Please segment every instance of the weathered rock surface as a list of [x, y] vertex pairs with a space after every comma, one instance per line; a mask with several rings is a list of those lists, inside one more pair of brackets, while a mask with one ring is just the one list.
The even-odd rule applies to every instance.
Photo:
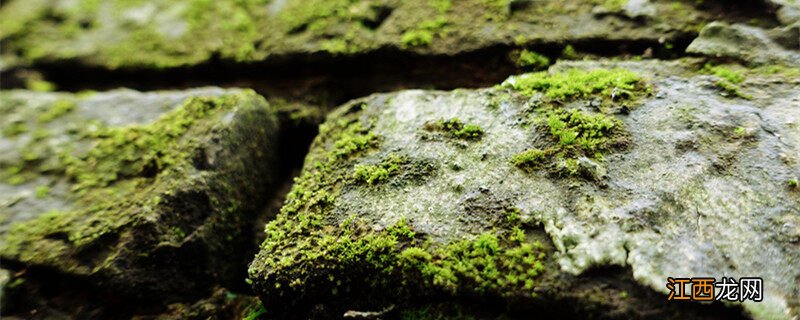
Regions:
[[701, 31], [699, 37], [692, 42], [687, 49], [687, 53], [700, 54], [715, 58], [724, 58], [733, 59], [755, 65], [773, 64], [777, 63], [789, 65], [796, 67], [800, 66], [800, 22], [793, 25], [770, 30], [739, 24], [730, 25], [720, 22], [714, 22], [704, 27]]
[[778, 18], [782, 24], [789, 25], [794, 23], [800, 21], [800, 5], [797, 1], [791, 0], [765, 0], [764, 2], [769, 5], [773, 7], [776, 11], [777, 18]]
[[213, 287], [220, 285], [234, 287], [241, 284], [254, 222], [273, 183], [277, 126], [274, 112], [265, 99], [250, 90], [205, 88], [183, 91], [142, 93], [125, 89], [101, 93], [38, 93], [14, 90], [0, 92], [0, 169], [0, 254], [4, 268], [22, 269], [47, 275], [44, 279], [68, 279], [72, 283], [136, 301], [170, 302], [208, 296]]
[[[671, 61], [558, 63], [546, 74], [512, 77], [501, 87], [480, 90], [430, 91], [415, 90], [373, 95], [345, 105], [329, 116], [306, 159], [305, 167], [277, 220], [267, 225], [267, 238], [248, 273], [265, 304], [277, 309], [300, 305], [333, 305], [332, 309], [378, 310], [412, 296], [498, 297], [514, 306], [538, 306], [542, 312], [555, 312], [558, 300], [586, 316], [681, 318], [702, 315], [703, 309], [683, 312], [675, 303], [661, 309], [651, 301], [665, 301], [667, 277], [763, 277], [764, 301], [740, 304], [755, 319], [790, 319], [800, 315], [800, 193], [795, 185], [800, 169], [800, 80], [795, 76], [751, 72], [740, 86], [748, 100], [718, 89], [719, 75], [699, 74], [689, 61]], [[569, 287], [566, 283], [611, 266], [630, 268], [634, 281], [659, 295], [623, 294], [633, 300], [607, 299], [619, 291], [593, 299], [585, 292], [601, 292], [609, 287]], [[632, 303], [649, 314], [624, 310]]]
[[568, 1], [503, 1], [469, 0], [465, 1], [333, 0], [300, 1], [296, 0], [198, 1], [194, 0], [141, 2], [124, 0], [106, 1], [30, 1], [14, 0], [4, 4], [0, 10], [0, 35], [5, 63], [77, 64], [107, 68], [165, 68], [196, 65], [220, 60], [230, 62], [280, 62], [287, 56], [306, 57], [310, 54], [356, 55], [387, 49], [413, 53], [449, 55], [500, 46], [562, 45], [568, 43], [580, 43], [600, 39], [609, 43], [674, 43], [696, 32], [703, 24], [719, 18], [718, 13], [724, 12], [734, 23], [764, 16], [763, 12], [743, 6], [730, 6], [726, 2], [705, 1], [705, 5], [693, 2], [572, 0]]

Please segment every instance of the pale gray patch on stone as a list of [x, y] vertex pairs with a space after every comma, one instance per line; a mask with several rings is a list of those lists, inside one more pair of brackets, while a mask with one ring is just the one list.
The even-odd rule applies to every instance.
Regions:
[[140, 26], [144, 26], [151, 22], [151, 18], [156, 14], [158, 10], [158, 6], [154, 3], [150, 2], [151, 3], [145, 3], [140, 6], [131, 8], [124, 10], [121, 14], [121, 19], [125, 22], [130, 23], [134, 25]]
[[782, 24], [787, 25], [797, 22], [800, 22], [800, 1], [794, 0], [765, 0], [766, 3], [774, 8], [777, 8], [776, 13], [777, 18]]
[[170, 39], [176, 39], [184, 36], [189, 29], [189, 25], [185, 16], [189, 6], [185, 3], [177, 3], [175, 4], [166, 5], [154, 18], [154, 23], [159, 33]]
[[623, 7], [623, 12], [628, 16], [632, 18], [651, 17], [656, 16], [657, 12], [656, 7], [648, 0], [629, 0]]
[[274, 0], [269, 2], [267, 6], [267, 11], [271, 16], [275, 16], [279, 13], [280, 13], [287, 3], [287, 0]]

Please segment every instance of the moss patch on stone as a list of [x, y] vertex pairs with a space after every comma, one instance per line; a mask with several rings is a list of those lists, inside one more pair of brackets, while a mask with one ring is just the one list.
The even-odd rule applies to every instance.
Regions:
[[601, 114], [589, 115], [575, 109], [567, 111], [555, 111], [549, 114], [547, 118], [547, 125], [553, 138], [557, 138], [560, 146], [565, 147], [574, 147], [586, 154], [593, 154], [607, 149], [610, 143], [608, 139], [614, 132], [614, 130], [622, 126], [621, 121]]
[[517, 65], [523, 67], [530, 67], [535, 69], [539, 69], [547, 67], [550, 63], [549, 58], [536, 52], [523, 49], [522, 51], [518, 52], [515, 60]]
[[514, 165], [527, 170], [547, 168], [553, 172], [561, 174], [574, 175], [580, 174], [579, 158], [586, 158], [602, 162], [604, 153], [614, 149], [623, 148], [627, 143], [627, 138], [621, 121], [612, 117], [601, 114], [590, 114], [574, 109], [570, 110], [554, 109], [539, 118], [537, 126], [548, 131], [551, 140], [541, 148], [533, 148], [513, 156], [511, 160]]
[[[620, 103], [630, 103], [645, 95], [651, 90], [648, 84], [637, 74], [625, 69], [598, 69], [590, 70], [570, 69], [564, 72], [552, 73], [542, 72], [527, 74], [515, 77], [504, 82], [502, 86], [518, 92], [524, 96], [541, 97], [543, 103], [537, 108], [533, 122], [538, 131], [545, 132], [549, 139], [539, 142], [536, 146], [511, 157], [511, 163], [525, 170], [547, 169], [551, 172], [561, 175], [580, 175], [586, 171], [581, 168], [589, 162], [600, 163], [604, 160], [603, 154], [612, 150], [624, 148], [629, 142], [622, 122], [607, 113], [608, 107]], [[600, 112], [593, 112], [564, 108], [561, 103], [581, 99], [599, 98], [604, 100], [598, 108]]]
[[41, 92], [53, 92], [56, 88], [55, 84], [44, 80], [38, 79], [26, 79], [26, 88], [32, 91]]
[[[367, 147], [342, 154], [338, 146], [349, 145], [353, 136], [370, 137], [379, 142], [369, 130], [369, 119], [362, 116], [356, 104], [336, 114], [324, 125], [309, 154], [302, 175], [297, 179], [278, 217], [266, 226], [266, 238], [257, 257], [250, 266], [249, 275], [255, 289], [266, 304], [290, 306], [316, 299], [334, 299], [394, 288], [390, 295], [378, 295], [382, 299], [404, 299], [413, 294], [444, 292], [451, 294], [486, 293], [499, 295], [532, 294], [538, 275], [544, 272], [541, 261], [545, 254], [540, 244], [526, 240], [519, 221], [498, 225], [499, 229], [450, 243], [436, 243], [415, 231], [412, 222], [403, 219], [379, 229], [354, 215], [342, 222], [331, 222], [329, 213], [344, 188], [362, 183], [379, 183], [402, 171], [406, 163], [401, 156], [388, 155], [377, 165], [357, 164], [359, 156], [378, 151], [380, 144], [363, 144]], [[404, 289], [419, 288], [414, 293]], [[302, 292], [314, 292], [312, 297]]]
[[505, 82], [502, 86], [517, 91], [526, 96], [531, 96], [540, 93], [551, 99], [571, 100], [593, 96], [599, 96], [607, 99], [616, 100], [628, 99], [638, 95], [644, 85], [644, 81], [638, 74], [626, 69], [596, 69], [587, 71], [576, 69], [571, 69], [566, 71], [556, 73], [540, 72], [521, 75]]
[[[179, 108], [163, 116], [153, 124], [127, 127], [102, 129], [92, 136], [94, 148], [84, 155], [76, 156], [68, 154], [62, 155], [64, 173], [74, 182], [73, 190], [77, 196], [77, 201], [84, 209], [68, 212], [52, 213], [31, 221], [14, 225], [3, 250], [3, 254], [15, 253], [21, 249], [19, 245], [55, 232], [66, 233], [68, 241], [78, 245], [85, 244], [134, 218], [136, 214], [121, 214], [117, 210], [123, 209], [135, 203], [143, 203], [146, 207], [158, 205], [161, 199], [149, 197], [156, 190], [167, 191], [174, 182], [169, 177], [179, 176], [178, 172], [188, 163], [198, 142], [184, 136], [191, 128], [193, 132], [205, 131], [214, 122], [209, 119], [231, 109], [238, 101], [230, 96], [215, 98], [190, 98]], [[202, 121], [202, 125], [194, 126]]]
[[621, 35], [621, 40], [641, 41], [637, 35], [650, 34], [647, 39], [653, 41], [657, 30], [669, 30], [662, 36], [673, 41], [688, 24], [697, 33], [695, 25], [719, 18], [688, 5], [680, 12], [669, 11], [669, 4], [655, 4], [663, 14], [642, 23], [623, 22], [617, 25], [602, 21], [586, 34], [569, 35], [562, 39], [547, 32], [520, 32], [519, 26], [526, 25], [562, 30], [591, 17], [592, 10], [598, 5], [617, 12], [625, 1], [617, 0], [551, 0], [531, 3], [502, 0], [425, 1], [421, 0], [320, 0], [298, 1], [241, 0], [160, 0], [145, 2], [134, 0], [84, 0], [68, 1], [55, 6], [46, 1], [12, 0], [0, 7], [0, 39], [4, 41], [3, 52], [20, 64], [72, 63], [108, 69], [160, 69], [202, 65], [219, 60], [232, 63], [266, 61], [278, 57], [323, 53], [335, 55], [358, 55], [391, 48], [409, 52], [454, 55], [479, 49], [500, 46], [522, 47], [542, 43], [565, 43]]
[[6, 137], [12, 138], [17, 136], [28, 132], [29, 128], [26, 122], [21, 121], [11, 123], [2, 129], [2, 135]]
[[592, 0], [592, 2], [598, 5], [600, 5], [607, 10], [614, 12], [622, 10], [623, 7], [627, 4], [628, 0]]
[[47, 197], [50, 193], [50, 187], [45, 185], [41, 186], [40, 186], [35, 189], [35, 197], [38, 199], [42, 199]]
[[[249, 213], [258, 202], [246, 198], [262, 193], [273, 177], [265, 169], [270, 157], [258, 148], [271, 148], [268, 140], [276, 125], [265, 100], [251, 90], [212, 96], [189, 97], [182, 105], [147, 124], [115, 128], [99, 126], [98, 130], [83, 132], [81, 144], [89, 147], [78, 149], [67, 148], [51, 158], [61, 161], [57, 167], [37, 167], [38, 162], [15, 167], [12, 178], [28, 173], [56, 178], [72, 184], [71, 193], [62, 198], [76, 209], [50, 212], [13, 225], [0, 243], [0, 257], [30, 266], [45, 267], [78, 277], [97, 277], [92, 282], [114, 290], [114, 294], [139, 296], [143, 299], [152, 299], [159, 294], [185, 296], [202, 294], [214, 277], [229, 277], [240, 253], [229, 251], [230, 247], [247, 240], [241, 237]], [[164, 256], [186, 254], [188, 249], [182, 245], [187, 237], [203, 248], [205, 256], [195, 254], [172, 261]], [[36, 191], [38, 197], [48, 197], [49, 189], [40, 186]]]
[[795, 79], [800, 78], [800, 68], [784, 66], [785, 65], [765, 65], [756, 68], [752, 70], [755, 74], [762, 75], [780, 75], [789, 78]]
[[99, 187], [105, 187], [118, 180], [131, 177], [154, 176], [193, 156], [189, 151], [196, 147], [196, 143], [188, 139], [182, 139], [186, 132], [198, 124], [204, 124], [201, 120], [231, 109], [238, 101], [234, 99], [220, 98], [189, 98], [180, 108], [166, 114], [152, 124], [141, 126], [132, 126], [121, 128], [102, 128], [91, 134], [91, 138], [96, 140], [95, 147], [85, 155], [65, 159], [65, 173], [76, 182], [74, 190], [80, 192]]
[[76, 106], [75, 102], [70, 100], [58, 100], [52, 104], [48, 110], [39, 115], [37, 119], [40, 123], [48, 123], [60, 117], [61, 116], [74, 110]]
[[437, 0], [430, 2], [430, 6], [437, 11], [437, 16], [429, 20], [423, 21], [413, 28], [405, 31], [401, 36], [401, 43], [406, 46], [425, 46], [430, 45], [435, 37], [438, 36], [443, 35], [444, 29], [448, 22], [447, 12], [452, 6], [451, 0]]
[[[188, 0], [176, 5], [166, 1], [145, 2], [130, 0], [98, 1], [89, 0], [80, 0], [57, 6], [27, 1], [14, 1], [0, 10], [4, 23], [0, 24], [0, 35], [5, 39], [12, 40], [8, 44], [18, 50], [22, 59], [26, 61], [38, 61], [56, 56], [66, 59], [77, 56], [89, 63], [111, 68], [136, 66], [141, 67], [167, 68], [199, 63], [205, 61], [215, 54], [231, 60], [251, 59], [255, 49], [254, 45], [258, 32], [258, 21], [263, 21], [266, 13], [262, 8], [268, 1], [261, 0], [229, 1]], [[95, 43], [91, 55], [72, 45], [68, 48], [60, 47], [65, 41]], [[113, 33], [112, 40], [107, 39], [109, 33]], [[228, 18], [219, 20], [220, 15]]]
[[738, 70], [735, 68], [719, 65], [714, 65], [710, 63], [707, 63], [700, 72], [711, 74], [719, 78], [719, 79], [715, 81], [715, 86], [716, 86], [730, 96], [746, 99], [752, 99], [752, 96], [741, 91], [740, 85], [745, 79], [745, 74], [742, 70]]
[[459, 241], [434, 249], [432, 254], [424, 247], [409, 247], [399, 253], [399, 262], [401, 267], [410, 268], [412, 272], [420, 272], [429, 283], [453, 294], [469, 290], [480, 294], [493, 293], [503, 295], [514, 295], [521, 289], [535, 295], [532, 291], [535, 287], [536, 279], [545, 270], [542, 261], [546, 256], [541, 244], [537, 242], [527, 243], [523, 233], [522, 238], [511, 239], [512, 231], [508, 233], [500, 236], [491, 232], [483, 233], [472, 239]]
[[387, 180], [390, 176], [397, 175], [401, 169], [401, 166], [408, 162], [407, 160], [402, 157], [395, 154], [389, 154], [385, 159], [378, 164], [374, 165], [366, 164], [357, 164], [354, 168], [353, 178], [359, 182], [365, 182], [371, 185], [375, 183], [379, 183]]
[[485, 133], [481, 127], [475, 124], [463, 123], [458, 117], [445, 120], [441, 120], [433, 122], [429, 122], [424, 125], [423, 130], [430, 132], [439, 132], [444, 133], [447, 137], [468, 140], [479, 140]]

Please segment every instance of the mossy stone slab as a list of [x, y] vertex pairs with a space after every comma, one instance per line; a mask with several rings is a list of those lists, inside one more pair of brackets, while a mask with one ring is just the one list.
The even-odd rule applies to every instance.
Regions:
[[[741, 307], [756, 319], [788, 319], [798, 315], [798, 286], [800, 193], [787, 182], [800, 175], [800, 111], [797, 78], [753, 73], [740, 83], [750, 100], [728, 94], [714, 86], [717, 76], [698, 73], [690, 61], [609, 61], [557, 63], [548, 73], [516, 76], [495, 88], [444, 92], [416, 90], [374, 95], [345, 104], [327, 118], [306, 159], [305, 166], [276, 221], [267, 224], [267, 238], [249, 270], [253, 286], [268, 307], [327, 304], [371, 310], [409, 298], [450, 296], [501, 299], [517, 305], [553, 306], [578, 290], [563, 284], [564, 275], [582, 275], [608, 267], [630, 268], [635, 282], [657, 293], [654, 300], [666, 299], [667, 277], [763, 277], [764, 302], [745, 301]], [[621, 317], [647, 317], [624, 306], [643, 305], [629, 300], [610, 308]], [[602, 299], [571, 301], [577, 310], [609, 310], [587, 304], [610, 303]], [[672, 304], [664, 310], [651, 309], [649, 316], [684, 317]], [[481, 130], [479, 135], [461, 136], [454, 134], [467, 125]], [[544, 157], [530, 150], [550, 150]]]
[[115, 295], [147, 300], [171, 300], [206, 296], [213, 285], [242, 283], [240, 269], [248, 258], [243, 250], [252, 239], [250, 224], [254, 221], [273, 183], [276, 158], [277, 121], [273, 110], [265, 99], [250, 90], [203, 88], [183, 91], [143, 92], [120, 90], [98, 93], [42, 93], [17, 90], [0, 92], [0, 125], [4, 130], [0, 143], [0, 255], [5, 265], [45, 270], [75, 281], [83, 281]]
[[284, 61], [286, 56], [304, 59], [311, 55], [359, 55], [385, 49], [416, 54], [437, 54], [450, 55], [500, 46], [534, 46], [538, 44], [560, 45], [600, 39], [612, 42], [676, 42], [686, 35], [696, 33], [703, 24], [715, 19], [715, 14], [707, 7], [686, 2], [650, 2], [627, 6], [624, 1], [582, 0], [513, 1], [505, 0], [402, 0], [245, 0], [177, 0], [141, 1], [135, 0], [79, 1], [13, 0], [0, 7], [0, 30], [5, 64], [74, 64], [108, 69], [127, 68], [159, 69], [192, 66], [218, 61], [241, 63]]

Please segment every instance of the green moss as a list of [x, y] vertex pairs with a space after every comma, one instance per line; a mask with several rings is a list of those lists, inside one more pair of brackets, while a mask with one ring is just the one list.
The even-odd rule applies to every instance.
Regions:
[[513, 209], [505, 211], [504, 214], [508, 223], [515, 225], [520, 222], [521, 222], [520, 212], [518, 208], [513, 208]]
[[545, 72], [529, 73], [517, 77], [504, 83], [503, 86], [517, 91], [524, 95], [529, 96], [540, 93], [549, 98], [566, 100], [584, 98], [594, 95], [598, 95], [613, 100], [629, 99], [645, 91], [643, 79], [637, 74], [625, 69], [598, 69], [587, 71], [576, 69], [571, 69], [566, 71], [552, 74]]
[[[401, 34], [400, 43], [404, 46], [408, 47], [425, 46], [430, 45], [435, 37], [445, 35], [446, 31], [445, 28], [449, 22], [447, 14], [452, 6], [451, 0], [436, 0], [425, 3], [433, 11], [433, 15], [423, 18], [427, 20], [420, 21], [405, 31]], [[428, 8], [420, 8], [424, 10]], [[421, 13], [424, 17], [426, 15]]]
[[566, 45], [562, 51], [561, 56], [565, 59], [573, 59], [573, 60], [578, 58], [578, 55], [572, 45]]
[[720, 80], [715, 81], [715, 85], [729, 95], [746, 99], [752, 99], [752, 96], [742, 92], [739, 86], [745, 79], [745, 72], [739, 68], [735, 69], [729, 66], [716, 66], [711, 63], [706, 63], [701, 71], [701, 72], [717, 76]]
[[741, 85], [748, 77], [784, 77], [788, 79], [795, 79], [800, 77], [800, 68], [789, 67], [782, 65], [767, 65], [754, 68], [750, 68], [735, 64], [724, 64], [718, 65], [713, 62], [708, 62], [699, 69], [699, 73], [713, 75], [717, 77], [713, 84], [726, 95], [730, 97], [737, 97], [750, 100], [752, 96], [742, 91]]
[[485, 133], [480, 126], [473, 124], [466, 124], [460, 129], [452, 133], [457, 137], [464, 139], [476, 139], [481, 137]]
[[511, 0], [482, 0], [485, 7], [486, 14], [484, 16], [485, 19], [489, 21], [504, 21], [509, 17], [510, 13], [510, 8]]
[[[397, 46], [448, 54], [496, 45], [510, 45], [512, 40], [521, 46], [543, 39], [537, 35], [520, 36], [519, 24], [535, 21], [554, 26], [556, 33], [569, 26], [570, 20], [563, 18], [589, 12], [595, 4], [616, 11], [623, 7], [625, 0], [559, 1], [536, 2], [510, 14], [513, 0], [466, 0], [453, 4], [451, 0], [420, 1], [346, 0], [273, 1], [267, 0], [183, 0], [157, 3], [134, 0], [75, 0], [55, 7], [44, 2], [11, 3], [0, 8], [0, 33], [5, 40], [4, 52], [19, 54], [21, 62], [72, 61], [86, 65], [108, 68], [171, 68], [201, 64], [217, 59], [230, 62], [256, 62], [293, 54], [311, 54], [321, 51], [347, 55], [367, 52], [385, 46]], [[654, 23], [666, 23], [665, 28], [679, 28], [707, 20], [711, 16], [697, 14], [697, 10], [688, 6], [691, 14], [675, 14], [668, 18], [656, 17]], [[117, 41], [101, 41], [99, 35], [113, 35]], [[77, 47], [70, 43], [84, 44]]]
[[[297, 179], [278, 217], [266, 226], [266, 237], [259, 254], [250, 266], [249, 273], [255, 290], [268, 299], [289, 299], [289, 305], [301, 298], [306, 290], [312, 287], [319, 292], [328, 292], [332, 296], [346, 295], [346, 292], [395, 287], [393, 295], [404, 295], [403, 290], [420, 286], [426, 290], [443, 290], [449, 292], [493, 292], [501, 295], [525, 292], [532, 295], [536, 277], [544, 270], [541, 263], [544, 253], [540, 245], [525, 241], [524, 233], [510, 231], [511, 227], [482, 234], [470, 239], [448, 243], [435, 243], [416, 233], [412, 225], [403, 219], [383, 229], [375, 229], [374, 225], [353, 217], [342, 222], [331, 221], [328, 214], [345, 186], [366, 182], [380, 182], [403, 170], [402, 157], [390, 156], [379, 164], [370, 166], [357, 164], [357, 157], [378, 145], [364, 144], [365, 148], [340, 156], [334, 156], [340, 141], [349, 141], [356, 131], [359, 136], [370, 136], [367, 122], [360, 113], [352, 110], [328, 121], [322, 128], [307, 159], [302, 175]], [[517, 227], [519, 221], [509, 222]], [[452, 128], [454, 132], [465, 128]]]
[[789, 179], [788, 181], [788, 185], [790, 189], [797, 190], [800, 188], [800, 183], [797, 178], [793, 178], [795, 179]]
[[553, 137], [558, 139], [560, 145], [565, 146], [574, 146], [580, 149], [582, 153], [592, 154], [599, 151], [606, 150], [610, 141], [608, 139], [615, 129], [623, 124], [618, 120], [601, 114], [591, 115], [587, 115], [580, 111], [574, 109], [569, 111], [557, 111], [550, 113], [547, 119], [547, 124]]
[[614, 12], [622, 10], [623, 7], [627, 4], [628, 0], [593, 0], [593, 3], [603, 6], [606, 9], [610, 11], [614, 11]]
[[37, 119], [40, 123], [48, 123], [65, 114], [70, 112], [74, 110], [76, 106], [75, 102], [68, 100], [59, 100], [50, 105], [49, 109], [39, 115]]
[[257, 320], [267, 313], [267, 311], [263, 303], [259, 302], [257, 304], [249, 307], [246, 314], [241, 318], [244, 320]]
[[268, 34], [274, 37], [270, 43], [270, 48], [279, 48], [283, 46], [284, 38], [296, 35], [311, 38], [303, 43], [313, 43], [318, 41], [321, 49], [333, 54], [351, 54], [363, 51], [375, 45], [369, 41], [375, 32], [366, 26], [379, 19], [381, 4], [372, 1], [354, 0], [312, 0], [301, 2], [288, 2], [275, 19], [271, 20], [268, 29], [276, 32]]
[[41, 92], [50, 92], [55, 90], [56, 86], [52, 83], [44, 80], [36, 79], [28, 79], [26, 82], [26, 88], [32, 91]]
[[[436, 245], [432, 242], [416, 239], [414, 230], [402, 220], [396, 224], [381, 231], [370, 231], [359, 221], [346, 222], [334, 228], [314, 227], [306, 229], [304, 238], [288, 237], [288, 234], [268, 229], [281, 238], [268, 238], [261, 249], [277, 249], [277, 243], [284, 243], [280, 255], [268, 259], [263, 266], [272, 272], [268, 277], [268, 296], [289, 290], [303, 290], [304, 286], [330, 287], [333, 294], [364, 280], [351, 277], [355, 274], [372, 274], [369, 279], [380, 279], [365, 285], [375, 288], [402, 284], [409, 287], [421, 285], [429, 290], [444, 291], [452, 294], [467, 293], [491, 293], [501, 295], [514, 295], [524, 291], [533, 296], [537, 277], [545, 271], [542, 261], [545, 257], [545, 251], [538, 242], [528, 243], [523, 232], [521, 238], [512, 238], [509, 233], [486, 232], [472, 239], [458, 241], [443, 245]], [[255, 277], [256, 282], [265, 280], [251, 265], [251, 277]]]
[[[148, 125], [138, 125], [121, 128], [102, 128], [86, 138], [93, 148], [82, 154], [74, 154], [72, 150], [66, 149], [57, 157], [61, 162], [61, 168], [51, 168], [56, 172], [63, 172], [73, 183], [71, 196], [76, 204], [76, 210], [61, 212], [53, 212], [39, 216], [35, 219], [13, 225], [0, 249], [4, 257], [16, 257], [34, 264], [58, 265], [66, 269], [78, 268], [74, 261], [66, 258], [101, 237], [114, 233], [120, 228], [141, 218], [142, 214], [153, 211], [161, 202], [161, 195], [174, 195], [177, 184], [184, 183], [200, 140], [212, 130], [213, 123], [219, 123], [219, 118], [232, 108], [256, 93], [248, 92], [209, 98], [189, 98], [181, 106]], [[22, 167], [15, 167], [10, 178], [25, 177], [27, 173]], [[44, 196], [50, 190], [40, 186], [36, 191], [36, 196]], [[57, 234], [64, 241], [49, 241], [48, 235]], [[179, 236], [185, 231], [173, 228], [174, 233]]]
[[353, 178], [359, 182], [365, 182], [371, 185], [385, 181], [391, 176], [399, 173], [401, 166], [408, 162], [407, 160], [395, 154], [390, 154], [380, 163], [376, 165], [357, 164], [354, 168]]
[[421, 272], [423, 276], [430, 284], [455, 294], [465, 289], [465, 285], [470, 285], [470, 290], [479, 293], [497, 292], [511, 294], [500, 289], [516, 288], [531, 292], [534, 288], [536, 278], [545, 270], [541, 260], [545, 255], [540, 243], [512, 243], [506, 238], [502, 238], [493, 233], [484, 233], [479, 235], [474, 239], [459, 241], [436, 249], [432, 255], [422, 248], [414, 247], [406, 249], [399, 254], [399, 262], [402, 267]]
[[407, 46], [413, 47], [414, 46], [426, 46], [431, 44], [435, 36], [441, 34], [443, 29], [447, 25], [448, 19], [442, 16], [433, 20], [422, 22], [417, 28], [405, 31], [401, 36], [401, 43]]
[[[85, 63], [112, 68], [137, 66], [161, 68], [182, 66], [202, 62], [216, 54], [226, 59], [239, 61], [253, 58], [255, 51], [254, 43], [259, 36], [259, 22], [264, 21], [267, 13], [264, 7], [266, 0], [219, 1], [199, 0], [187, 0], [177, 4], [149, 4], [135, 0], [115, 0], [111, 1], [79, 0], [60, 6], [52, 6], [45, 3], [30, 3], [26, 5], [4, 6], [0, 14], [5, 19], [17, 21], [13, 23], [0, 24], [0, 31], [6, 39], [13, 39], [9, 45], [19, 52], [23, 61], [78, 59]], [[90, 55], [63, 44], [77, 41], [90, 44], [92, 48]], [[120, 41], [99, 41], [92, 36], [100, 31], [119, 35]], [[149, 10], [159, 10], [159, 23], [138, 17]], [[170, 25], [169, 31], [158, 26]], [[227, 17], [220, 21], [219, 16]], [[112, 25], [106, 21], [115, 21]]]
[[401, 37], [401, 41], [404, 45], [409, 46], [425, 46], [431, 44], [434, 36], [433, 32], [427, 29], [417, 29], [413, 30], [409, 30], [403, 33]]
[[464, 124], [458, 117], [446, 120], [442, 120], [435, 122], [429, 122], [422, 128], [427, 131], [437, 132], [444, 132], [448, 137], [468, 140], [479, 140], [485, 133], [481, 127], [475, 124]]
[[603, 161], [603, 153], [625, 146], [628, 141], [621, 121], [612, 117], [601, 114], [587, 114], [578, 110], [553, 109], [538, 118], [538, 127], [548, 132], [551, 139], [544, 148], [533, 148], [513, 156], [510, 162], [519, 167], [525, 169], [537, 169], [545, 167], [549, 167], [552, 171], [569, 175], [579, 175], [580, 169], [578, 158], [585, 157], [599, 161]]
[[[550, 139], [532, 148], [513, 156], [510, 160], [512, 164], [526, 170], [546, 168], [555, 173], [570, 175], [581, 174], [579, 158], [583, 157], [603, 162], [603, 153], [627, 146], [627, 138], [622, 122], [603, 113], [619, 102], [629, 103], [650, 92], [650, 88], [640, 76], [626, 69], [596, 69], [587, 71], [576, 69], [571, 69], [563, 72], [553, 73], [542, 72], [526, 74], [506, 81], [501, 85], [516, 91], [527, 97], [540, 94], [544, 97], [543, 102], [537, 109], [537, 117], [533, 120], [537, 129], [546, 132]], [[604, 101], [599, 107], [601, 113], [591, 114], [576, 109], [564, 110], [561, 106], [563, 102], [578, 99], [586, 99], [600, 96]]]
[[555, 162], [555, 171], [559, 173], [572, 176], [576, 176], [580, 174], [580, 164], [577, 159], [573, 158], [565, 158], [561, 156], [557, 156]]
[[330, 153], [330, 156], [335, 159], [341, 159], [346, 158], [355, 153], [368, 149], [377, 144], [377, 137], [359, 124], [355, 124], [348, 127], [347, 129], [337, 141], [336, 140]]
[[742, 83], [745, 79], [743, 72], [731, 69], [731, 68], [723, 66], [715, 66], [709, 63], [704, 66], [704, 70], [709, 73], [717, 76], [729, 82], [734, 84], [738, 84]]
[[49, 195], [50, 191], [50, 187], [45, 185], [41, 186], [40, 186], [35, 189], [35, 197], [39, 199], [41, 199], [45, 198]]
[[321, 44], [322, 49], [334, 54], [354, 54], [360, 52], [369, 46], [364, 43], [363, 37], [356, 30], [351, 28], [344, 34], [339, 37], [323, 41]]
[[312, 31], [317, 31], [326, 29], [333, 25], [337, 24], [352, 18], [351, 13], [354, 5], [358, 4], [359, 0], [313, 0], [302, 3], [290, 3], [282, 12], [278, 17], [279, 21], [290, 31], [297, 31], [305, 29]]
[[28, 132], [29, 128], [27, 123], [23, 121], [17, 121], [9, 124], [2, 128], [2, 132], [3, 136], [11, 138], [15, 137]]
[[230, 109], [237, 100], [221, 98], [190, 98], [179, 108], [166, 114], [152, 124], [141, 126], [132, 126], [121, 128], [102, 128], [92, 133], [91, 137], [97, 141], [95, 147], [84, 155], [63, 159], [66, 175], [75, 181], [74, 190], [80, 192], [94, 188], [107, 186], [120, 179], [151, 175], [167, 170], [173, 165], [192, 156], [186, 152], [195, 146], [182, 138], [185, 132], [200, 120], [207, 117], [211, 114]]
[[755, 138], [756, 134], [757, 133], [753, 130], [743, 127], [740, 126], [733, 129], [731, 135], [730, 134], [730, 139], [739, 140], [749, 140]]
[[800, 78], [800, 68], [784, 66], [785, 65], [764, 65], [751, 70], [756, 74], [763, 75], [779, 75], [784, 76], [788, 78], [794, 78], [792, 79]]
[[548, 154], [552, 152], [549, 152], [549, 150], [555, 150], [553, 149], [548, 149], [548, 151], [538, 149], [534, 148], [535, 149], [530, 149], [518, 154], [514, 155], [511, 160], [513, 164], [519, 167], [535, 167], [540, 164], [547, 160]]
[[749, 100], [752, 99], [752, 96], [741, 91], [741, 88], [737, 85], [726, 80], [722, 79], [723, 80], [716, 81], [715, 84], [718, 88], [725, 92], [727, 95], [732, 96], [738, 97]]
[[186, 237], [186, 233], [179, 227], [173, 227], [172, 230], [173, 233], [177, 238], [182, 239]]
[[550, 63], [550, 61], [547, 57], [532, 51], [528, 51], [527, 49], [523, 49], [518, 55], [516, 62], [518, 66], [525, 67], [532, 67], [536, 69], [546, 68]]
[[12, 165], [5, 168], [0, 172], [0, 181], [13, 185], [18, 185], [24, 183], [26, 179], [21, 175], [23, 168], [20, 166], [16, 166]]
[[[379, 146], [379, 138], [369, 131], [369, 128], [353, 117], [344, 117], [338, 121], [326, 122], [320, 126], [320, 132], [315, 143], [322, 145], [317, 152], [312, 151], [306, 158], [306, 163], [311, 164], [310, 168], [306, 168], [301, 176], [295, 179], [295, 183], [287, 198], [286, 203], [281, 210], [285, 215], [292, 215], [301, 210], [310, 210], [318, 205], [323, 205], [333, 200], [338, 192], [338, 184], [345, 180], [352, 179], [352, 175], [346, 175], [342, 173], [335, 174], [345, 168], [352, 168], [351, 159], [361, 153]], [[323, 181], [322, 176], [331, 176]]]

